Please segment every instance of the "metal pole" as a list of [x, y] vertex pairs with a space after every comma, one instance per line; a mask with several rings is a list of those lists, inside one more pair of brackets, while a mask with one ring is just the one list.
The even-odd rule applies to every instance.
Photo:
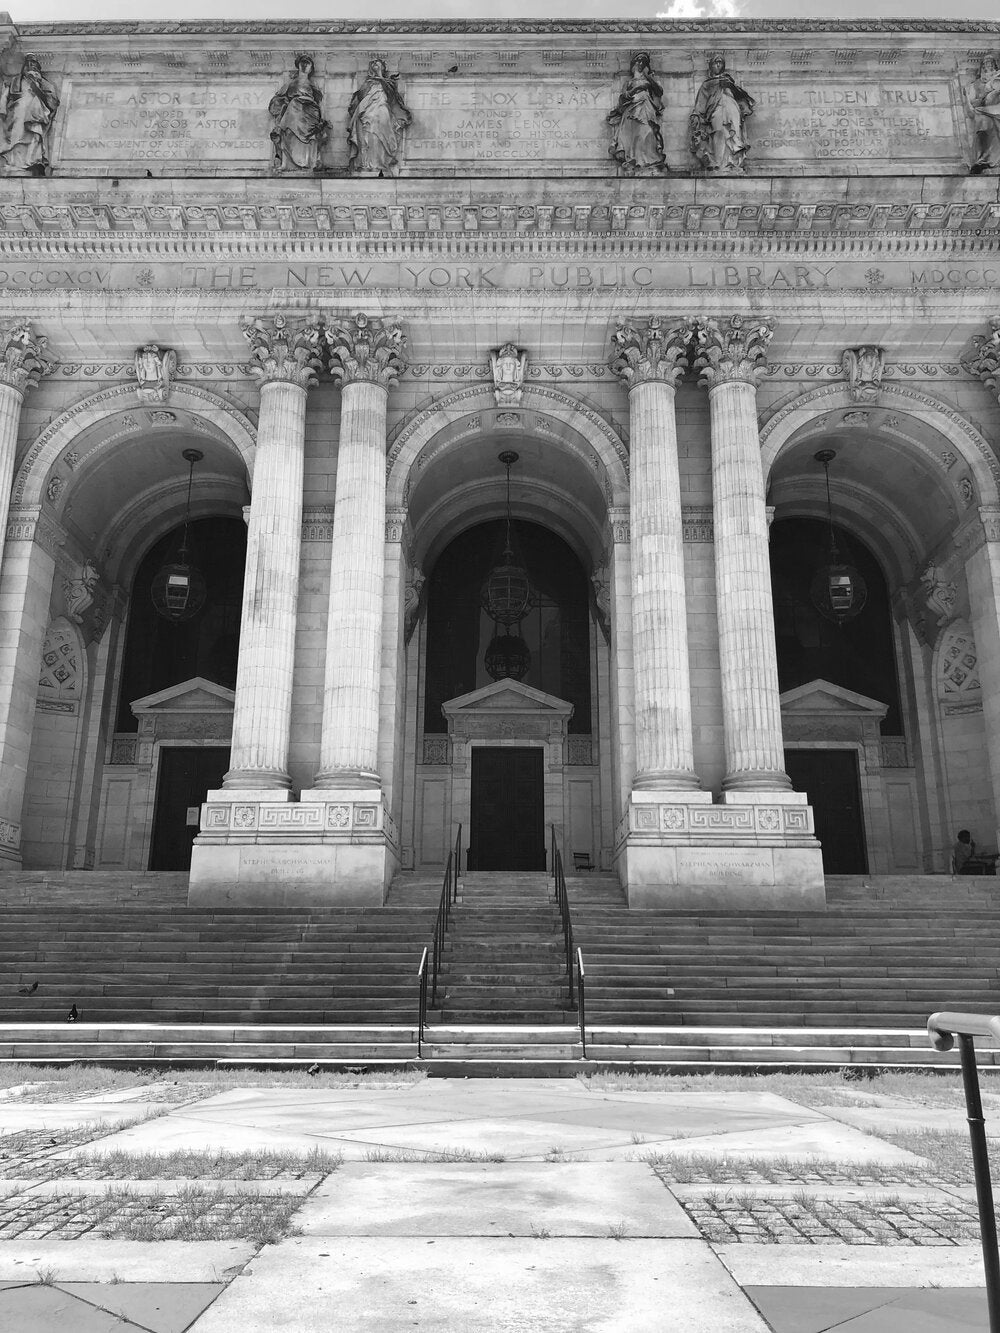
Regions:
[[959, 1044], [979, 1213], [988, 1307], [990, 1333], [1000, 1333], [1000, 1258], [998, 1254], [997, 1233], [985, 1127], [976, 1062], [973, 1035], [957, 1033]]

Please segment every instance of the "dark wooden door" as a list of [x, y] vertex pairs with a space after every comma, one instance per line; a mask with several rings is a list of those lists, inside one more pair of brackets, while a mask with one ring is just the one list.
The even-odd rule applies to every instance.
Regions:
[[785, 751], [786, 770], [796, 791], [805, 791], [813, 808], [816, 834], [822, 845], [824, 872], [830, 874], [862, 874], [868, 872], [868, 867], [857, 754], [854, 750], [827, 749], [817, 750], [789, 750]]
[[161, 749], [149, 866], [150, 870], [186, 870], [190, 868], [192, 843], [197, 833], [200, 808], [208, 790], [219, 788], [230, 761], [229, 747], [165, 747]]
[[473, 748], [472, 753], [472, 785], [469, 857], [469, 870], [545, 870], [543, 752], [541, 748], [505, 748]]

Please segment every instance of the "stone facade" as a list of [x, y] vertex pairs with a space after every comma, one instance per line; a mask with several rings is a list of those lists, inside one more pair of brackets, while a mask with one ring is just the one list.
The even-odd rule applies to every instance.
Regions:
[[[634, 905], [821, 903], [824, 876], [811, 807], [786, 774], [786, 750], [846, 750], [856, 757], [866, 863], [872, 873], [944, 869], [957, 827], [994, 847], [1000, 820], [1000, 164], [990, 110], [1000, 24], [785, 23], [21, 24], [0, 21], [0, 459], [0, 505], [6, 536], [0, 580], [0, 862], [33, 867], [139, 868], [148, 865], [163, 746], [231, 746], [226, 778], [204, 796], [192, 863], [191, 898], [206, 902], [379, 902], [396, 867], [440, 868], [469, 800], [468, 755], [477, 744], [543, 746], [545, 818], [565, 845], [618, 872]], [[504, 511], [499, 450], [521, 453], [517, 517], [554, 530], [576, 555], [590, 584], [591, 733], [573, 733], [547, 694], [497, 721], [455, 699], [448, 732], [424, 733], [427, 579], [452, 537]], [[883, 701], [823, 679], [781, 692], [768, 561], [769, 523], [828, 514], [817, 451], [831, 447], [834, 520], [873, 553], [887, 585], [901, 721], [888, 733]], [[185, 517], [188, 447], [202, 451], [191, 516], [247, 518], [248, 554], [235, 692], [193, 677], [135, 702], [138, 732], [114, 731], [133, 579], [144, 552]]]

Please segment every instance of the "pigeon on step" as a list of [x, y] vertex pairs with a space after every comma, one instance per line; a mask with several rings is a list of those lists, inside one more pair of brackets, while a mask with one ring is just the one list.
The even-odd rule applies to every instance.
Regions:
[[79, 1015], [77, 1007], [75, 1003], [73, 1003], [67, 1016], [67, 1022], [75, 1022], [79, 1020]]
[[321, 1067], [319, 1063], [314, 1063], [305, 1071], [311, 1076], [315, 1076], [321, 1071]]
[[38, 981], [36, 980], [29, 986], [22, 986], [18, 988], [18, 993], [22, 995], [29, 995], [34, 993], [38, 988]]

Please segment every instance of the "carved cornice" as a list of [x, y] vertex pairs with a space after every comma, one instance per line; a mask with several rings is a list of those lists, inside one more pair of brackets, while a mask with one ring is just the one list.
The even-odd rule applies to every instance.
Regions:
[[397, 384], [404, 367], [403, 355], [406, 338], [397, 323], [386, 324], [380, 319], [357, 313], [348, 325], [324, 331], [330, 350], [330, 367], [332, 375], [343, 387], [355, 382], [366, 382], [379, 385], [387, 390]]
[[245, 318], [242, 322], [242, 330], [250, 346], [251, 371], [262, 387], [267, 383], [288, 382], [306, 390], [317, 382], [317, 373], [322, 364], [320, 350], [321, 329], [317, 323], [302, 320], [290, 321], [285, 315], [277, 314], [269, 321], [261, 317], [254, 319]]
[[639, 384], [656, 381], [674, 386], [688, 366], [688, 348], [689, 336], [686, 330], [679, 327], [664, 327], [662, 316], [649, 316], [645, 329], [637, 330], [620, 318], [612, 338], [612, 354], [608, 364], [630, 390]]
[[360, 36], [408, 34], [447, 35], [531, 34], [628, 35], [641, 33], [671, 38], [678, 35], [765, 33], [919, 33], [1000, 34], [1000, 23], [980, 20], [860, 19], [707, 19], [693, 21], [648, 19], [607, 20], [545, 19], [462, 20], [436, 19], [297, 21], [290, 23], [279, 20], [242, 22], [217, 20], [164, 22], [148, 21], [86, 21], [18, 24], [19, 30], [28, 41], [34, 36], [119, 35], [160, 36], [169, 41], [176, 35], [220, 34], [313, 35]]
[[693, 365], [699, 376], [699, 384], [712, 388], [724, 383], [743, 382], [756, 386], [767, 371], [766, 351], [774, 331], [769, 324], [758, 319], [748, 321], [738, 314], [721, 324], [711, 319], [696, 319], [690, 323], [690, 331], [695, 343], [696, 354]]
[[7, 541], [33, 541], [50, 555], [53, 559], [58, 561], [66, 538], [65, 531], [37, 506], [23, 506], [11, 505], [5, 537]]
[[40, 378], [51, 373], [55, 360], [47, 350], [47, 337], [34, 333], [30, 323], [24, 320], [16, 320], [0, 329], [0, 383], [14, 389], [22, 395], [38, 385]]
[[979, 377], [988, 388], [995, 393], [1000, 401], [1000, 314], [989, 319], [990, 334], [984, 335], [976, 335], [973, 339], [975, 351], [962, 363], [969, 372]]
[[[645, 234], [738, 244], [754, 233], [800, 242], [811, 237], [864, 239], [897, 234], [947, 236], [950, 245], [982, 240], [978, 233], [1000, 230], [1000, 203], [977, 200], [929, 204], [917, 200], [894, 203], [796, 202], [723, 204], [594, 203], [534, 204], [455, 203], [373, 204], [216, 203], [211, 201], [169, 204], [39, 204], [0, 202], [0, 233], [60, 239], [79, 235], [99, 243], [120, 234], [134, 234], [150, 239], [163, 236], [278, 235], [285, 241], [319, 235], [382, 237], [397, 234], [456, 236], [464, 242], [478, 235], [561, 235], [585, 237]], [[256, 187], [266, 193], [273, 184], [263, 176]], [[143, 183], [129, 181], [130, 190], [140, 193]], [[151, 274], [143, 285], [154, 285]]]

